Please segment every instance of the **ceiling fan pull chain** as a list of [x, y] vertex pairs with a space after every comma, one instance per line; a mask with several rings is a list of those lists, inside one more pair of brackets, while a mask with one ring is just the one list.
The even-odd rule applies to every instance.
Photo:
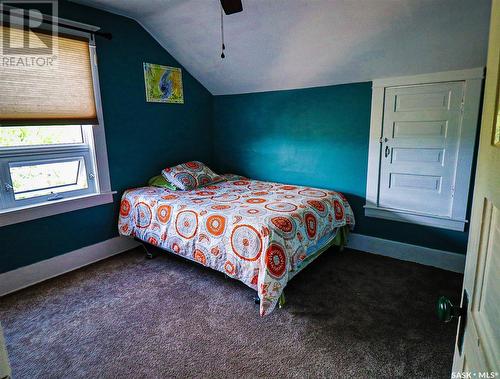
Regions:
[[221, 58], [223, 59], [225, 58], [224, 49], [225, 51], [224, 36], [223, 17], [223, 14], [222, 5], [220, 9], [221, 13], [221, 29], [222, 47]]

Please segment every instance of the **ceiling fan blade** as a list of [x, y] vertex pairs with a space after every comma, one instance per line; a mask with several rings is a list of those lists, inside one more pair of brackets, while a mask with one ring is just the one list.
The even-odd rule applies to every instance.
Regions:
[[240, 12], [243, 10], [242, 4], [241, 0], [220, 0], [223, 9], [226, 15], [228, 15]]

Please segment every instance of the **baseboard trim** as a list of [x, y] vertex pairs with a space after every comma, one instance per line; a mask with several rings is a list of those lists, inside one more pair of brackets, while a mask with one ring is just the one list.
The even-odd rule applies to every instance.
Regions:
[[463, 273], [465, 265], [465, 255], [451, 252], [424, 247], [365, 235], [352, 233], [349, 237], [347, 247], [365, 252], [376, 254], [421, 264], [459, 273]]
[[0, 274], [0, 297], [16, 291], [52, 278], [77, 269], [123, 252], [141, 245], [139, 242], [127, 237], [116, 237], [95, 244], [78, 249], [68, 253]]

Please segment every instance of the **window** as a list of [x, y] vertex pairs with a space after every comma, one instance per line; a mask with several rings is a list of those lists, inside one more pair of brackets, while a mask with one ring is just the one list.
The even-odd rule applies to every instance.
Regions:
[[368, 216], [462, 231], [465, 227], [468, 195], [478, 117], [483, 69], [466, 70], [398, 78], [381, 79], [373, 82], [372, 108], [365, 215]]
[[38, 203], [97, 193], [93, 153], [92, 126], [70, 125], [64, 126], [44, 126], [4, 127], [0, 128], [0, 179], [4, 187], [0, 195], [0, 202], [3, 208], [13, 208]]
[[[44, 65], [40, 67], [7, 65], [0, 66], [0, 162], [0, 226], [106, 203], [112, 202], [101, 106], [94, 40], [92, 34], [60, 27], [57, 45], [58, 64], [54, 67]], [[24, 31], [11, 22], [9, 27], [1, 26], [0, 45], [8, 32], [10, 39], [22, 43]]]

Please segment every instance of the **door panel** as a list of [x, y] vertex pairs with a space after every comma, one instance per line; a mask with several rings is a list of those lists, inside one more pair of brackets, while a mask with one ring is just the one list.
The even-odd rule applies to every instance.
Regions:
[[387, 88], [385, 94], [382, 153], [379, 195], [379, 207], [410, 211], [444, 217], [451, 217], [453, 192], [462, 118], [462, 104], [464, 93], [464, 81]]
[[439, 192], [441, 185], [441, 177], [439, 176], [422, 175], [412, 174], [413, 175], [405, 174], [391, 174], [390, 179], [390, 188], [404, 188], [426, 190], [433, 192]]
[[417, 162], [435, 163], [441, 166], [443, 163], [444, 149], [440, 148], [428, 149], [430, 148], [393, 148], [391, 158], [391, 164], [402, 163], [408, 164], [410, 162]]
[[446, 121], [414, 121], [410, 122], [395, 122], [393, 134], [392, 138], [411, 137], [446, 137], [447, 123]]
[[[499, 209], [490, 204], [489, 205], [492, 209], [490, 221], [488, 241], [489, 240], [485, 258], [486, 268], [480, 294], [480, 303], [478, 306], [478, 311], [484, 312], [487, 316], [495, 315], [500, 315], [500, 303], [493, 301], [500, 299], [500, 287], [496, 287], [491, 285], [493, 281], [500, 279], [500, 254], [494, 254], [494, 251], [500, 251], [500, 213]], [[490, 330], [495, 333], [491, 337], [495, 337], [498, 343], [500, 343], [500, 323], [496, 323]], [[489, 325], [493, 325], [492, 318], [487, 317], [488, 323]], [[487, 310], [492, 308], [491, 312]], [[500, 350], [498, 355], [500, 358]]]
[[477, 343], [483, 354], [486, 361], [492, 362], [496, 359], [500, 359], [500, 285], [497, 284], [500, 277], [500, 209], [487, 199], [485, 199], [483, 207], [483, 217], [481, 225], [481, 238], [479, 243], [478, 260], [478, 267], [475, 280], [473, 301], [471, 305], [472, 320], [474, 329], [474, 335], [477, 335]]
[[395, 95], [395, 112], [416, 111], [427, 111], [431, 109], [448, 110], [450, 103], [450, 93], [446, 88], [442, 89], [431, 88], [426, 86], [423, 91], [414, 91], [398, 94]]

